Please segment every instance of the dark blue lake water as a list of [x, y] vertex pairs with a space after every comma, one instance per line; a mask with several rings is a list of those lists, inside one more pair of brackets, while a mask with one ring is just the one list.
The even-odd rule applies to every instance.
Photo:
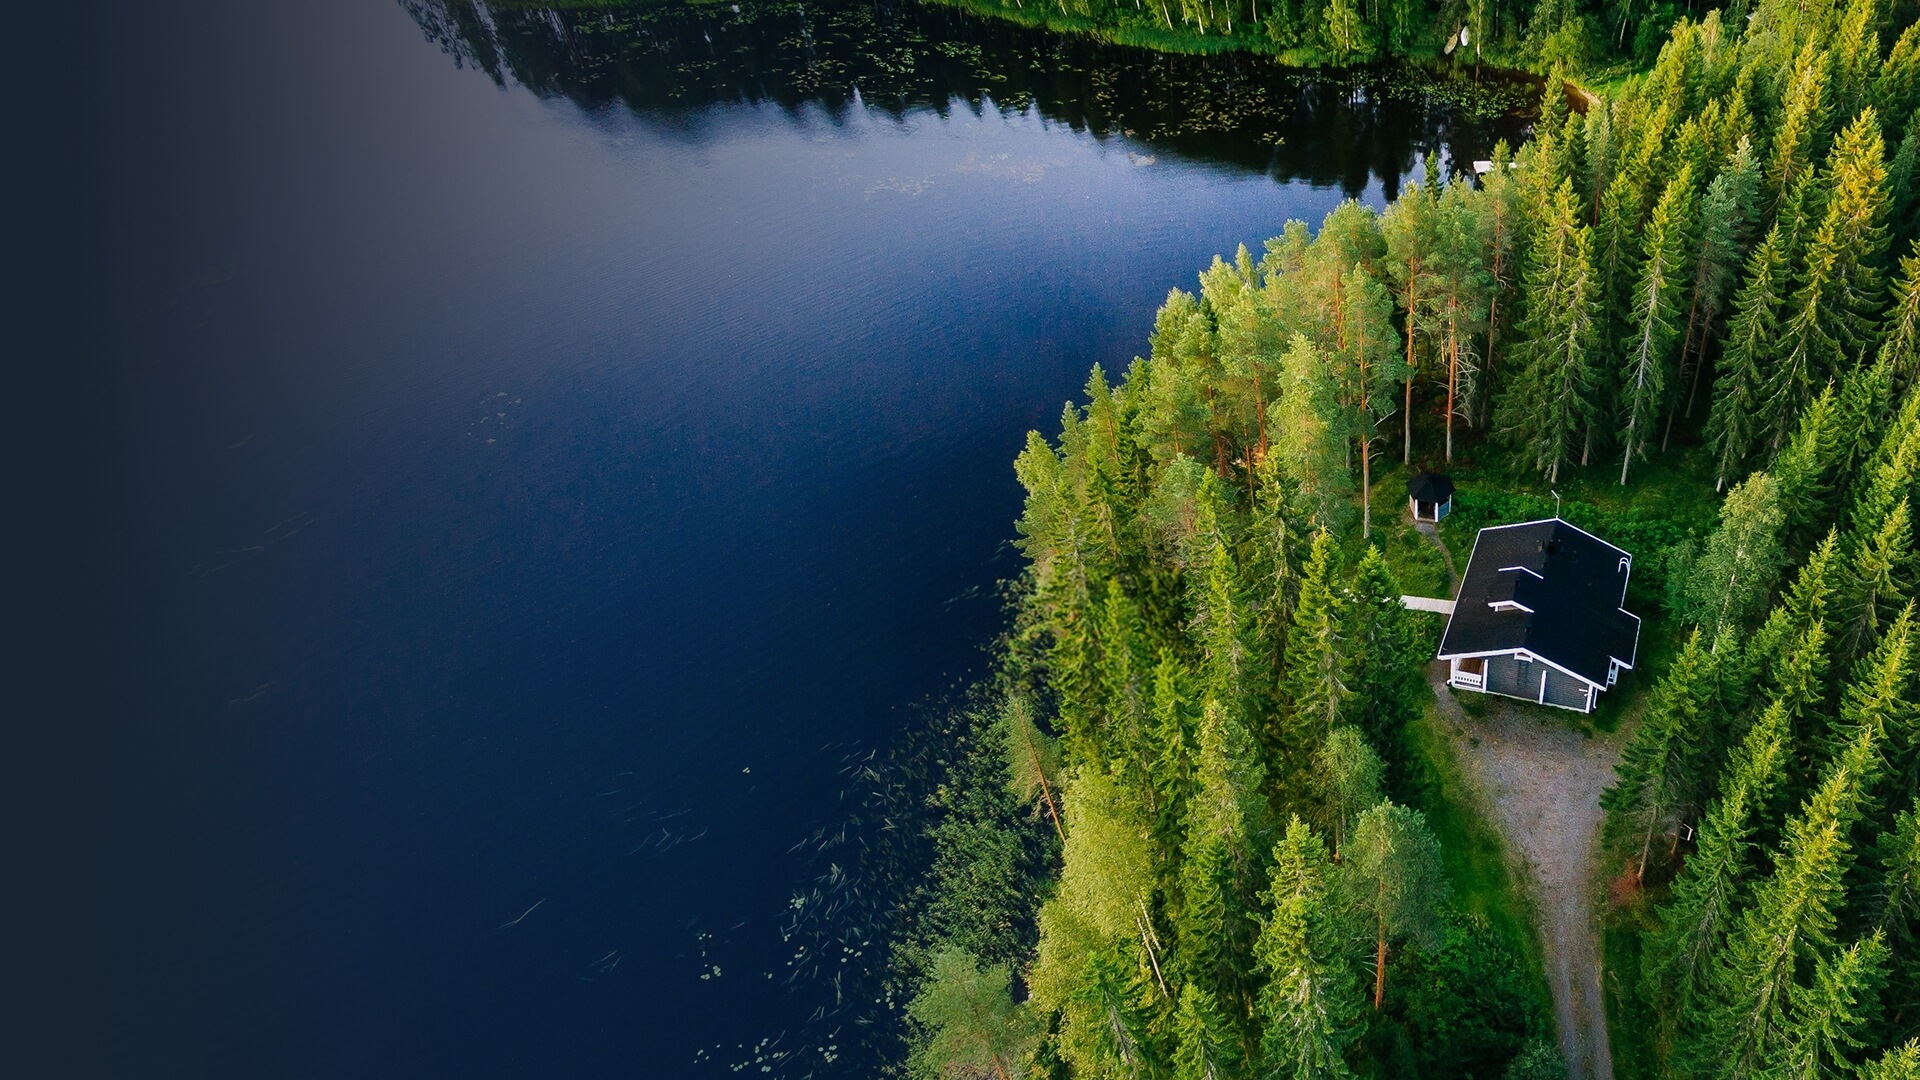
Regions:
[[[891, 740], [916, 707], [966, 679], [1001, 622], [991, 585], [1018, 568], [1006, 546], [1021, 497], [1009, 465], [1029, 427], [1051, 428], [1095, 361], [1115, 371], [1142, 349], [1155, 306], [1211, 258], [1356, 195], [1378, 204], [1431, 146], [1472, 158], [1515, 123], [1466, 121], [1421, 95], [1288, 79], [1248, 60], [1170, 61], [979, 23], [942, 11], [847, 2], [729, 23], [368, 0], [290, 5], [210, 0], [89, 15], [97, 83], [86, 96], [88, 316], [78, 457], [88, 591], [76, 600], [86, 671], [76, 687], [87, 1034], [76, 1061], [89, 1076], [716, 1076], [741, 1063], [798, 1077], [859, 1037], [825, 977], [787, 984], [789, 896], [824, 867], [800, 842], [845, 819], [843, 763]], [[755, 1048], [785, 1032], [778, 1059], [754, 1063]]]

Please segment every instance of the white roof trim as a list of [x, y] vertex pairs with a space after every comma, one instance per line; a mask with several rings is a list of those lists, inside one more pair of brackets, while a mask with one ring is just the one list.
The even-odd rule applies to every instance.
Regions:
[[1540, 662], [1586, 685], [1606, 690], [1605, 684], [1593, 681], [1560, 665], [1541, 655], [1522, 648], [1481, 652], [1446, 654], [1441, 654], [1435, 659], [1446, 660], [1513, 655], [1517, 657], [1523, 653], [1532, 660]]
[[1484, 527], [1481, 531], [1492, 531], [1500, 529], [1517, 528], [1538, 524], [1557, 523], [1564, 525], [1631, 559], [1631, 553], [1559, 517], [1554, 517], [1504, 525]]

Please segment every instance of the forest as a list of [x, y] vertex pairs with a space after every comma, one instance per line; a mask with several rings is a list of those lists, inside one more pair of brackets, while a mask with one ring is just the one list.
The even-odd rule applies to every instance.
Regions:
[[[1517, 477], [1601, 502], [1644, 551], [1633, 592], [1655, 640], [1613, 720], [1632, 732], [1604, 804], [1608, 986], [1616, 1073], [1652, 1077], [1920, 1077], [1920, 698], [1915, 695], [1915, 492], [1920, 466], [1920, 264], [1915, 217], [1920, 36], [1911, 11], [1872, 0], [1758, 3], [1702, 13], [1544, 0], [1533, 13], [1493, 4], [1366, 6], [1369, 39], [1400, 43], [1390, 28], [1485, 18], [1492, 42], [1548, 15], [1620, 41], [1658, 20], [1664, 34], [1644, 71], [1573, 107], [1552, 83], [1531, 140], [1477, 175], [1427, 170], [1381, 213], [1354, 202], [1213, 265], [1160, 308], [1144, 355], [1114, 381], [1097, 367], [1051, 440], [1033, 432], [1014, 469], [1027, 494], [1017, 541], [1026, 559], [992, 678], [952, 729], [924, 815], [932, 856], [893, 948], [909, 1018], [904, 1070], [922, 1077], [1565, 1077], [1519, 891], [1455, 800], [1448, 763], [1431, 736], [1426, 668], [1440, 628], [1398, 602], [1415, 563], [1394, 547], [1398, 498], [1379, 478], [1422, 464], [1489, 481], [1472, 523], [1539, 508], [1492, 482]], [[1158, 17], [1206, 26], [1330, 26], [1333, 6], [1183, 2]]]
[[[1661, 51], [1674, 24], [1703, 17], [1708, 5], [1657, 0], [994, 0], [936, 0], [1022, 22], [1097, 33], [1123, 43], [1193, 51], [1243, 50], [1270, 53], [1296, 64], [1350, 64], [1391, 57], [1424, 58], [1443, 56], [1544, 72], [1560, 66], [1583, 74], [1642, 69]], [[1741, 0], [1721, 10], [1727, 26], [1744, 26], [1763, 4]], [[1895, 5], [1883, 15], [1888, 22], [1909, 23], [1915, 13], [1911, 3]]]

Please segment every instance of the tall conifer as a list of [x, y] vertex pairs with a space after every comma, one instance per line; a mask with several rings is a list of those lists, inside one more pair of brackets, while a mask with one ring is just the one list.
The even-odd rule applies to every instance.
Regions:
[[1761, 409], [1767, 393], [1767, 381], [1778, 345], [1779, 315], [1787, 265], [1778, 227], [1774, 227], [1747, 259], [1744, 281], [1736, 297], [1705, 435], [1714, 452], [1717, 472], [1716, 490], [1741, 476], [1758, 448], [1762, 432], [1770, 427]]
[[1293, 818], [1274, 852], [1270, 913], [1253, 954], [1266, 979], [1257, 1003], [1261, 1029], [1261, 1074], [1308, 1080], [1332, 1080], [1350, 1075], [1343, 1054], [1359, 1031], [1360, 1002], [1351, 967], [1343, 953], [1328, 893], [1328, 863], [1324, 845], [1299, 818]]

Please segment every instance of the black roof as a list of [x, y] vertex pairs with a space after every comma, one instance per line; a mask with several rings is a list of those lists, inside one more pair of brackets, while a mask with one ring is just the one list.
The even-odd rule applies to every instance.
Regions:
[[1456, 490], [1450, 477], [1444, 474], [1423, 471], [1409, 479], [1407, 486], [1408, 493], [1411, 498], [1424, 502], [1446, 502]]
[[[1524, 650], [1600, 686], [1605, 686], [1611, 660], [1633, 667], [1640, 619], [1622, 609], [1630, 566], [1630, 554], [1558, 519], [1481, 529], [1478, 536], [1438, 653], [1442, 657]], [[1520, 606], [1496, 610], [1489, 605], [1504, 600]]]

